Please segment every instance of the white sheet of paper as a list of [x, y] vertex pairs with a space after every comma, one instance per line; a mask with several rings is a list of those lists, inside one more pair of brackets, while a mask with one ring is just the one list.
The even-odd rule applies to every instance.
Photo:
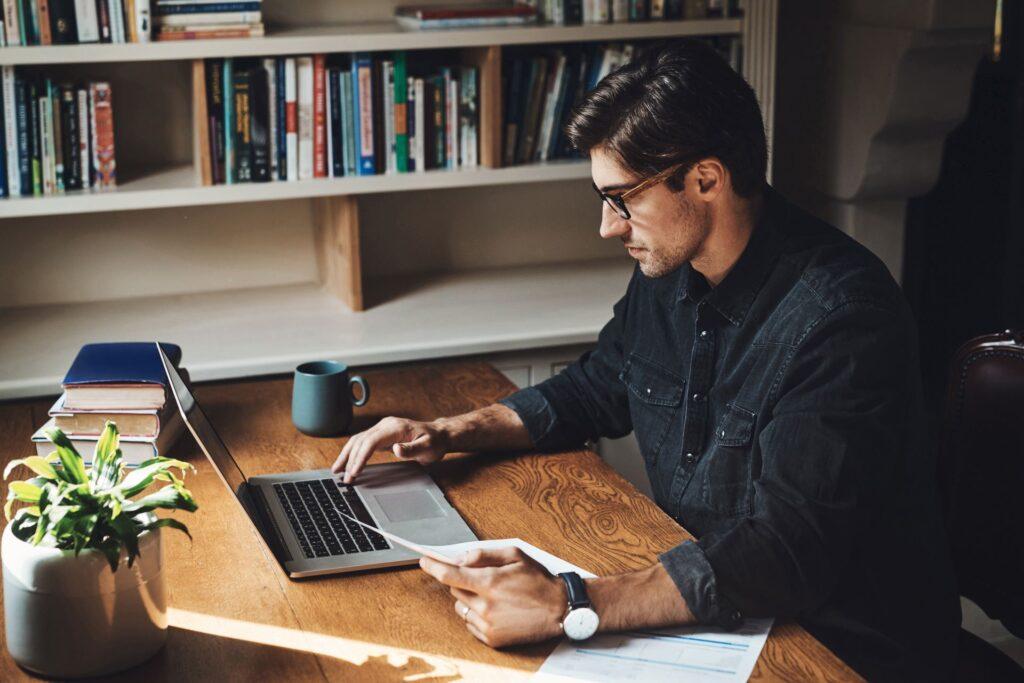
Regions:
[[391, 541], [420, 554], [445, 563], [456, 564], [460, 556], [473, 549], [494, 549], [512, 546], [518, 547], [541, 564], [550, 572], [554, 574], [570, 571], [575, 571], [585, 578], [594, 578], [594, 574], [565, 561], [518, 538], [475, 541], [440, 546], [419, 544], [373, 526], [341, 512], [342, 516], [368, 529], [375, 531]]
[[682, 627], [600, 635], [583, 642], [562, 641], [534, 676], [534, 680], [547, 682], [584, 680], [596, 683], [630, 681], [650, 683], [689, 681], [702, 682], [738, 682], [747, 681], [762, 650], [773, 621], [769, 619], [749, 619], [733, 633], [707, 627]]

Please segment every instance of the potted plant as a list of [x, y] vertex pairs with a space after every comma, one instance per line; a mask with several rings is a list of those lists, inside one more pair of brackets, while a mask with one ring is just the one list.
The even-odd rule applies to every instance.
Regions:
[[[9, 521], [2, 536], [3, 595], [7, 646], [13, 658], [23, 667], [43, 675], [62, 678], [105, 675], [145, 661], [163, 646], [166, 638], [167, 602], [160, 529], [166, 526], [189, 533], [186, 526], [174, 518], [156, 518], [155, 509], [196, 511], [197, 505], [181, 480], [189, 463], [165, 457], [153, 458], [130, 470], [124, 466], [116, 424], [108, 421], [96, 444], [92, 466], [88, 468], [66, 435], [57, 428], [46, 433], [56, 450], [47, 457], [34, 456], [10, 462], [3, 473], [5, 481], [15, 466], [24, 465], [36, 475], [28, 480], [10, 482], [4, 514]], [[143, 497], [135, 498], [158, 480], [167, 484]], [[12, 514], [15, 502], [25, 503]]]

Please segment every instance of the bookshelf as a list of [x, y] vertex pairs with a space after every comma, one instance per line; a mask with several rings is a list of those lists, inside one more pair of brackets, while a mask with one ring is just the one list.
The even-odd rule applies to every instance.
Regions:
[[[623, 290], [633, 263], [615, 243], [602, 244], [596, 234], [597, 207], [589, 187], [589, 164], [584, 161], [558, 161], [500, 168], [502, 50], [512, 46], [643, 40], [690, 36], [736, 36], [743, 40], [743, 72], [761, 99], [771, 140], [776, 0], [746, 0], [744, 18], [417, 32], [402, 30], [390, 18], [396, 2], [311, 0], [300, 5], [263, 0], [269, 33], [263, 38], [110, 45], [0, 48], [0, 63], [52, 70], [62, 77], [98, 76], [114, 82], [119, 184], [116, 190], [0, 200], [0, 266], [10, 285], [0, 289], [0, 399], [56, 393], [61, 374], [79, 346], [88, 341], [159, 338], [181, 344], [192, 376], [202, 380], [287, 372], [301, 361], [323, 357], [362, 365], [469, 354], [494, 354], [592, 343]], [[249, 184], [203, 186], [199, 180], [193, 116], [194, 60], [217, 57], [279, 56], [337, 52], [452, 49], [480, 67], [480, 168]], [[96, 273], [116, 269], [107, 286]]]

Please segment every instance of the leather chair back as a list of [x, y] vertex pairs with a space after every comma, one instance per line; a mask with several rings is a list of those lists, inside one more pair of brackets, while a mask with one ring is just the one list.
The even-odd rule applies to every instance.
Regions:
[[939, 463], [944, 499], [944, 509], [961, 594], [977, 603], [991, 618], [1001, 620], [1017, 637], [1024, 637], [1024, 464], [1024, 331], [1010, 331], [974, 338], [960, 348], [952, 363]]

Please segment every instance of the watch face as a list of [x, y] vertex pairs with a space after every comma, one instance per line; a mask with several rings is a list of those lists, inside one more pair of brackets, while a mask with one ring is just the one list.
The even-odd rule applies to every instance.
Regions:
[[579, 608], [570, 610], [562, 622], [563, 630], [567, 637], [573, 640], [583, 640], [589, 638], [597, 631], [599, 620], [597, 613], [593, 610], [589, 608]]

